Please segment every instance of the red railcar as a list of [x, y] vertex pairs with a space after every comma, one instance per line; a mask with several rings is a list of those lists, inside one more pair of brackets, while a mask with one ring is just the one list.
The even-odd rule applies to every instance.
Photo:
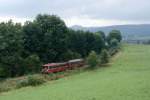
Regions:
[[71, 68], [80, 67], [84, 65], [84, 63], [83, 59], [75, 59], [73, 60], [69, 60], [68, 62], [69, 68]]
[[76, 67], [80, 67], [84, 65], [84, 63], [83, 59], [76, 59], [72, 60], [67, 61], [69, 62], [57, 63], [51, 63], [43, 65], [42, 73], [49, 74], [47, 73], [52, 73], [61, 72], [66, 70], [73, 69]]

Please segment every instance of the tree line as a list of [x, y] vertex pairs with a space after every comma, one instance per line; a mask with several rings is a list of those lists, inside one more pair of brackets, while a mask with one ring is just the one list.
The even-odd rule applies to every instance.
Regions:
[[32, 21], [28, 21], [24, 23], [24, 25], [19, 24], [21, 23], [15, 23], [10, 20], [11, 21], [5, 22], [1, 22], [0, 25], [0, 77], [12, 77], [19, 76], [30, 73], [35, 73], [40, 72], [41, 68], [41, 64], [53, 62], [61, 62], [66, 61], [70, 59], [82, 58], [86, 58], [91, 51], [95, 51], [99, 55], [103, 49], [110, 51], [117, 47], [121, 40], [122, 39], [120, 31], [116, 30], [112, 30], [107, 37], [104, 32], [101, 31], [94, 33], [87, 31], [76, 31], [71, 29], [67, 27], [64, 21], [59, 17], [55, 15], [40, 14], [36, 16], [36, 18]]

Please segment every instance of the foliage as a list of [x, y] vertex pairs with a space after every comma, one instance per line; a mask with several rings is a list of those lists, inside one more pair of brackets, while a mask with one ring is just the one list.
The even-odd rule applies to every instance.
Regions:
[[36, 86], [44, 83], [49, 79], [53, 77], [44, 78], [46, 77], [40, 74], [34, 74], [32, 75], [28, 75], [20, 77], [13, 78], [9, 78], [4, 80], [0, 82], [0, 93], [3, 92], [5, 92], [16, 89], [29, 86]]
[[87, 62], [90, 67], [91, 68], [97, 67], [96, 66], [98, 63], [97, 55], [95, 51], [91, 51], [91, 52], [87, 58]]
[[121, 53], [118, 53], [116, 57], [114, 57], [111, 63], [110, 67], [104, 68], [100, 68], [95, 71], [87, 71], [80, 74], [70, 76], [57, 81], [51, 82], [47, 84], [40, 87], [34, 88], [25, 88], [13, 91], [6, 93], [0, 95], [0, 100], [25, 100], [28, 98], [31, 100], [63, 100], [94, 100], [93, 98], [95, 98], [95, 100], [149, 100], [150, 98], [149, 93], [150, 95], [150, 60], [149, 62], [150, 56], [150, 46], [146, 45], [126, 45]]
[[73, 52], [70, 50], [67, 51], [60, 56], [62, 57], [64, 61], [67, 61], [71, 59], [77, 59], [81, 58], [81, 55], [79, 53]]
[[120, 47], [120, 43], [122, 39], [121, 32], [117, 30], [112, 30], [107, 37], [107, 41], [109, 50], [108, 50], [111, 56], [112, 56], [117, 53]]
[[[101, 31], [94, 33], [87, 31], [76, 31], [72, 30], [67, 27], [62, 19], [55, 15], [41, 14], [39, 14], [33, 21], [29, 21], [25, 22], [22, 26], [20, 23], [13, 23], [11, 20], [7, 22], [1, 22], [0, 25], [0, 77], [15, 77], [24, 75], [30, 73], [37, 73], [39, 72], [41, 68], [41, 64], [45, 63], [56, 62], [62, 62], [66, 61], [70, 59], [82, 58], [86, 58], [88, 55], [92, 50], [96, 52], [98, 54], [100, 53], [102, 49], [106, 48], [106, 44], [107, 44], [105, 33]], [[114, 46], [116, 42], [113, 40], [116, 39], [119, 43], [121, 40], [121, 35], [120, 31], [113, 30], [108, 36], [109, 44], [110, 50], [111, 48], [110, 46]]]
[[89, 56], [87, 55], [93, 50], [97, 52], [98, 53], [99, 53], [101, 49], [105, 47], [105, 42], [102, 37], [99, 33], [93, 33], [86, 31], [87, 32], [81, 31], [79, 31], [69, 30], [69, 41], [68, 39], [69, 43], [69, 49], [78, 53], [83, 57]]
[[30, 57], [25, 58], [24, 63], [24, 67], [26, 67], [27, 72], [31, 72], [29, 73], [33, 72], [32, 73], [36, 72], [40, 72], [41, 68], [41, 64], [40, 59], [36, 54], [32, 55], [28, 56]]
[[100, 34], [104, 42], [105, 40], [106, 42], [106, 36], [104, 32], [103, 31], [99, 31], [95, 33]]
[[[4, 77], [6, 76], [6, 74], [4, 70], [5, 68], [4, 67], [0, 67], [0, 82], [3, 78]], [[0, 66], [2, 66], [1, 64]]]
[[23, 27], [24, 37], [24, 48], [27, 54], [25, 55], [28, 56], [31, 54], [29, 53], [37, 53], [38, 51], [39, 54], [42, 53], [43, 47], [42, 47], [44, 39], [44, 33], [43, 35], [41, 28], [36, 24], [38, 23], [29, 22], [27, 21]]
[[42, 77], [36, 76], [29, 76], [28, 79], [28, 85], [35, 86], [39, 85], [44, 83], [45, 81]]
[[26, 76], [28, 77], [23, 79], [18, 80], [17, 84], [16, 85], [17, 89], [18, 88], [29, 86], [37, 86], [42, 84], [46, 82], [46, 79], [40, 75], [28, 75], [30, 76]]
[[103, 49], [100, 56], [101, 60], [100, 59], [101, 63], [101, 64], [105, 64], [109, 62], [109, 56], [110, 58], [108, 51], [105, 49]]
[[24, 80], [20, 80], [17, 82], [17, 86], [15, 87], [19, 88], [29, 86], [28, 81], [27, 79], [22, 79]]
[[120, 44], [117, 39], [112, 39], [110, 43], [110, 44], [109, 48], [110, 46], [109, 50], [109, 54], [112, 56], [116, 54], [119, 50], [120, 48]]
[[[63, 60], [59, 56], [64, 53], [67, 49], [67, 28], [64, 22], [58, 17], [54, 15], [49, 15], [45, 14], [43, 15], [39, 14], [34, 21], [26, 24], [24, 28], [24, 32], [26, 37], [25, 36], [25, 40], [26, 50], [30, 52], [31, 53], [37, 53], [39, 57], [40, 57], [43, 62], [47, 63], [51, 61], [59, 61]], [[33, 43], [33, 47], [32, 45]]]
[[110, 47], [113, 48], [117, 48], [119, 45], [119, 43], [117, 39], [112, 39], [110, 42]]
[[0, 23], [0, 67], [4, 67], [2, 68], [4, 72], [2, 73], [8, 73], [4, 75], [8, 76], [12, 76], [10, 77], [16, 76], [20, 74], [18, 71], [20, 68], [21, 70], [21, 66], [18, 66], [21, 64], [22, 60], [21, 53], [22, 55], [23, 49], [23, 34], [20, 32], [22, 32], [22, 28], [20, 24], [15, 24], [10, 20], [9, 22], [5, 23]]
[[85, 45], [86, 41], [85, 35], [83, 31], [76, 31], [70, 30], [69, 33], [69, 40], [68, 38], [69, 48], [72, 50], [70, 51], [75, 51], [80, 54], [83, 56], [81, 57], [85, 57], [86, 55], [86, 48], [85, 50], [86, 46], [86, 43]]
[[6, 92], [10, 90], [8, 87], [4, 87], [3, 85], [0, 85], [0, 94], [2, 92]]
[[121, 42], [122, 38], [121, 33], [119, 30], [113, 30], [108, 34], [107, 39], [109, 45], [112, 39], [115, 39], [119, 41], [117, 42]]

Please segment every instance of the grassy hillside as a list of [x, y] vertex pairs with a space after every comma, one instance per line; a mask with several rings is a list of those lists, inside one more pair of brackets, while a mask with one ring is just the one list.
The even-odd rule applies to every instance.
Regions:
[[110, 66], [93, 71], [88, 71], [75, 75], [58, 80], [47, 83], [46, 84], [39, 87], [29, 87], [0, 94], [0, 100], [150, 100], [150, 46], [138, 45], [127, 45], [129, 46], [125, 46], [123, 50], [115, 57], [114, 58]]

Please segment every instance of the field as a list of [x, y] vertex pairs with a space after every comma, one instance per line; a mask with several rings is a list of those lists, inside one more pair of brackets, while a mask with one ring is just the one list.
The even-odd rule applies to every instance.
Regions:
[[49, 82], [41, 86], [37, 87], [28, 87], [0, 94], [0, 100], [150, 100], [150, 46], [138, 45], [125, 45], [122, 51], [115, 56], [108, 67], [103, 67], [96, 70], [90, 71], [86, 71], [79, 74], [77, 74], [54, 81]]

